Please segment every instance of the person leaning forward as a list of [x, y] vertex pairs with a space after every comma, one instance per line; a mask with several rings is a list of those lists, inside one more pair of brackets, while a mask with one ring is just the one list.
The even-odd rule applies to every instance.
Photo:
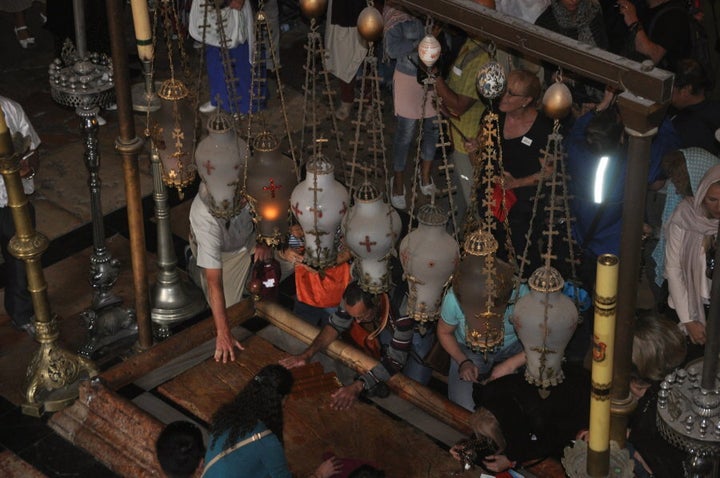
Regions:
[[329, 321], [305, 351], [300, 354], [281, 359], [279, 363], [289, 369], [306, 365], [315, 354], [323, 350], [343, 333], [348, 331], [353, 341], [367, 353], [380, 361], [374, 368], [357, 377], [355, 381], [332, 394], [330, 406], [334, 409], [341, 410], [350, 408], [363, 390], [371, 391], [381, 382], [385, 382], [392, 376], [403, 369], [412, 345], [414, 322], [409, 316], [399, 314], [391, 308], [389, 296], [385, 293], [374, 295], [362, 290], [356, 281], [349, 284], [344, 292], [341, 304], [331, 316]]
[[239, 302], [243, 296], [246, 281], [250, 272], [253, 258], [258, 261], [268, 260], [273, 252], [268, 246], [255, 242], [255, 232], [249, 206], [245, 203], [238, 213], [226, 220], [213, 213], [210, 205], [213, 201], [203, 181], [197, 195], [193, 200], [189, 216], [190, 222], [190, 245], [198, 270], [199, 282], [212, 312], [217, 335], [214, 357], [216, 361], [225, 363], [235, 360], [235, 348], [243, 351], [243, 347], [231, 333], [227, 312], [227, 308]]

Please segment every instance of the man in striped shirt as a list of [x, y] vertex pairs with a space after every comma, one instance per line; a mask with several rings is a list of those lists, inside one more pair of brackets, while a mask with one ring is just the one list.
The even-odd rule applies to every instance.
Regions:
[[[375, 367], [358, 377], [350, 384], [333, 393], [331, 400], [331, 408], [342, 410], [351, 407], [362, 391], [376, 391], [379, 383], [383, 383], [396, 373], [403, 371], [414, 342], [414, 320], [405, 314], [401, 314], [391, 306], [388, 294], [384, 293], [376, 295], [363, 291], [356, 281], [348, 285], [343, 295], [343, 300], [338, 308], [331, 316], [329, 321], [305, 351], [298, 355], [287, 357], [279, 362], [288, 369], [303, 366], [318, 352], [323, 350], [343, 333], [347, 333], [355, 344], [380, 362]], [[432, 340], [435, 335], [428, 334]]]

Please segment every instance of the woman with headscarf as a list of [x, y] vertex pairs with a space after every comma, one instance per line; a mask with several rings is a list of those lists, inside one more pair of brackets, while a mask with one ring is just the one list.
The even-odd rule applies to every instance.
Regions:
[[713, 258], [717, 230], [720, 217], [720, 164], [708, 170], [699, 185], [694, 197], [685, 198], [677, 207], [670, 219], [665, 230], [667, 244], [665, 248], [665, 276], [668, 281], [669, 295], [668, 304], [677, 313], [681, 326], [693, 344], [704, 345], [706, 338], [705, 326], [706, 320], [706, 308], [709, 304], [712, 272], [712, 267], [708, 267], [708, 258]]
[[[675, 151], [663, 157], [662, 166], [669, 179], [666, 189], [666, 197], [661, 219], [661, 225], [666, 224], [680, 202], [686, 197], [693, 197], [704, 175], [711, 167], [720, 164], [720, 159], [702, 148], [693, 147]], [[652, 258], [655, 262], [655, 274], [654, 279], [657, 287], [661, 287], [663, 283], [664, 259], [666, 239], [663, 226], [659, 232], [657, 244], [652, 254]]]
[[[283, 449], [283, 405], [285, 397], [289, 394], [293, 383], [292, 373], [281, 365], [267, 365], [246, 384], [233, 401], [221, 407], [213, 416], [209, 431], [211, 435], [205, 459], [205, 466], [201, 477], [208, 478], [256, 477], [287, 478], [292, 477]], [[322, 462], [309, 478], [329, 478], [339, 470], [340, 466], [335, 457]]]

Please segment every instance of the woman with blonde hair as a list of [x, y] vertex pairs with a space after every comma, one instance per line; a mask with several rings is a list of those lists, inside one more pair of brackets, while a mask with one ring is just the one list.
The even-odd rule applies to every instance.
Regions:
[[664, 275], [668, 281], [669, 296], [668, 305], [675, 310], [682, 328], [693, 344], [704, 345], [706, 340], [705, 324], [706, 320], [706, 308], [709, 304], [712, 269], [714, 265], [714, 252], [720, 214], [720, 164], [707, 170], [693, 197], [687, 198], [680, 203], [668, 222], [665, 232], [666, 238]]

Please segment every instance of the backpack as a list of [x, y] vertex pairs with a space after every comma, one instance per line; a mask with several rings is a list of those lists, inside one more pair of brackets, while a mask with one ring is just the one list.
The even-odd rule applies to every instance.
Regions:
[[[710, 43], [709, 37], [704, 27], [692, 14], [690, 7], [684, 2], [669, 1], [663, 6], [653, 18], [648, 27], [647, 36], [651, 37], [655, 24], [660, 17], [669, 12], [681, 12], [688, 20], [690, 32], [691, 48], [691, 57], [699, 62], [703, 67], [707, 76], [714, 79], [714, 68], [712, 62]], [[663, 65], [667, 67], [671, 65]]]

